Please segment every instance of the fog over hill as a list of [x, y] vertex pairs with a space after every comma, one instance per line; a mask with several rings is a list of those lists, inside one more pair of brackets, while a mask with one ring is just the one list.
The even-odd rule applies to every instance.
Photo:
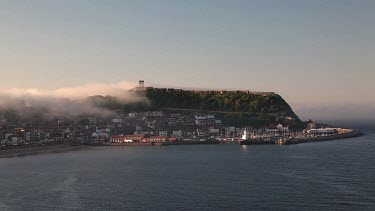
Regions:
[[126, 82], [120, 82], [118, 83], [109, 84], [99, 83], [87, 84], [80, 86], [57, 88], [59, 89], [38, 89], [34, 88], [26, 89], [17, 88], [5, 89], [0, 89], [0, 109], [9, 109], [17, 111], [20, 114], [24, 116], [28, 116], [36, 112], [43, 113], [44, 117], [52, 117], [62, 115], [70, 115], [91, 114], [108, 115], [113, 114], [111, 110], [97, 106], [86, 99], [90, 96], [94, 96], [98, 95], [105, 96], [109, 95], [116, 97], [117, 101], [126, 104], [138, 102], [147, 102], [146, 98], [128, 90], [136, 86], [134, 83]]
[[[105, 116], [114, 114], [113, 109], [109, 109], [105, 106], [97, 106], [100, 105], [108, 105], [109, 98], [104, 96], [111, 96], [116, 102], [124, 105], [138, 103], [144, 103], [148, 104], [152, 101], [163, 100], [162, 104], [164, 103], [171, 104], [176, 97], [181, 97], [181, 94], [169, 94], [172, 101], [161, 98], [158, 93], [156, 98], [152, 96], [146, 96], [137, 92], [128, 91], [139, 85], [133, 82], [122, 81], [117, 83], [94, 83], [78, 86], [64, 87], [56, 89], [16, 88], [0, 89], [0, 109], [12, 109], [17, 111], [22, 115], [26, 116], [30, 115], [34, 112], [39, 112], [44, 113], [44, 117], [52, 117], [62, 115], [99, 114]], [[290, 105], [294, 112], [304, 121], [311, 119], [334, 124], [348, 125], [356, 122], [362, 125], [375, 125], [375, 106], [369, 106], [370, 103], [361, 102], [353, 103], [339, 102], [313, 103], [293, 102]], [[215, 99], [209, 96], [204, 96], [202, 100], [212, 100], [198, 105], [189, 107], [194, 108], [208, 108], [215, 107], [212, 103], [219, 103], [216, 107], [220, 108], [220, 99], [225, 100], [223, 97], [215, 97]], [[281, 100], [278, 105], [284, 105], [283, 109], [289, 109], [286, 103]], [[189, 98], [183, 98], [182, 100], [174, 103], [179, 103], [189, 104], [185, 101]], [[90, 96], [103, 96], [97, 97], [93, 100], [86, 100]], [[247, 112], [246, 100], [241, 105]], [[259, 108], [266, 105], [260, 104]], [[193, 96], [187, 95], [190, 99]], [[197, 90], [205, 90], [203, 89], [194, 89]], [[198, 98], [193, 99], [198, 101]]]

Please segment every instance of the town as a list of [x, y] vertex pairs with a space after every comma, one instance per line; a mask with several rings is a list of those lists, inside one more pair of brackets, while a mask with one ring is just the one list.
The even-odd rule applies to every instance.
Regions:
[[[105, 116], [98, 114], [69, 115], [50, 118], [30, 118], [26, 120], [18, 117], [17, 111], [0, 111], [0, 149], [6, 149], [20, 147], [40, 146], [61, 144], [70, 145], [143, 145], [196, 144], [229, 143], [237, 143], [244, 141], [252, 140], [254, 141], [241, 143], [273, 143], [293, 139], [303, 139], [345, 134], [352, 134], [353, 130], [338, 128], [333, 128], [324, 124], [319, 124], [311, 120], [305, 123], [305, 129], [292, 130], [287, 126], [276, 123], [261, 127], [246, 125], [237, 126], [225, 124], [223, 117], [212, 112], [202, 112], [204, 111], [165, 108], [163, 109], [133, 112], [117, 112], [109, 116]], [[130, 91], [142, 94], [154, 87], [146, 87], [144, 81], [140, 80], [139, 85]], [[245, 91], [249, 94], [266, 96], [274, 94], [270, 92], [255, 92]], [[222, 95], [225, 91], [215, 91]], [[287, 117], [286, 120], [292, 120], [292, 117]], [[191, 91], [205, 93], [206, 91]]]
[[18, 122], [20, 123], [9, 122], [2, 116], [0, 120], [0, 132], [1, 148], [7, 148], [37, 146], [60, 144], [85, 145], [148, 144], [158, 143], [201, 142], [209, 140], [214, 140], [222, 142], [236, 142], [250, 138], [256, 138], [264, 140], [282, 136], [285, 137], [295, 137], [303, 135], [315, 136], [330, 135], [339, 133], [342, 129], [338, 128], [322, 128], [318, 129], [315, 122], [309, 121], [307, 129], [301, 132], [288, 130], [289, 128], [280, 124], [276, 125], [270, 125], [264, 128], [238, 127], [223, 125], [222, 120], [217, 118], [212, 114], [181, 113], [168, 111], [145, 111], [141, 112], [123, 113], [110, 118], [90, 116], [83, 117], [81, 116], [61, 118], [57, 118], [50, 120], [46, 120], [39, 124], [28, 122]]

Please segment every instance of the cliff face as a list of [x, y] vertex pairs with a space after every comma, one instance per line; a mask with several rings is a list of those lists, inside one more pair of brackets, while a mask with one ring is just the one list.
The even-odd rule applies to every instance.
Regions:
[[236, 91], [193, 91], [169, 89], [160, 89], [154, 88], [145, 90], [145, 94], [150, 101], [153, 108], [156, 109], [164, 108], [185, 110], [188, 111], [216, 113], [223, 116], [229, 123], [235, 124], [249, 124], [261, 126], [267, 124], [283, 123], [292, 126], [297, 126], [301, 124], [301, 121], [288, 104], [280, 95], [273, 93], [255, 93]]

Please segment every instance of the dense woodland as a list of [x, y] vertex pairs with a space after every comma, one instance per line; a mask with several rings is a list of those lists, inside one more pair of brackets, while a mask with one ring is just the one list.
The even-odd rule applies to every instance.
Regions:
[[[202, 112], [215, 113], [216, 116], [222, 116], [224, 119], [226, 124], [239, 125], [244, 125], [263, 126], [269, 124], [281, 123], [297, 127], [302, 123], [285, 100], [279, 95], [272, 93], [262, 95], [260, 94], [251, 94], [244, 92], [226, 92], [222, 93], [218, 92], [197, 92], [181, 90], [168, 89], [154, 89], [146, 90], [146, 95], [154, 109], [167, 108], [187, 109], [198, 110]], [[291, 121], [288, 117], [292, 118]]]
[[226, 92], [222, 94], [215, 92], [197, 92], [178, 90], [152, 89], [146, 92], [147, 97], [151, 100], [152, 104], [157, 107], [167, 107], [178, 108], [193, 109], [219, 111], [236, 112], [261, 113], [272, 113], [287, 116], [291, 116], [296, 117], [288, 104], [282, 98], [282, 97], [276, 94], [269, 94], [265, 96], [258, 94], [250, 94], [243, 92]]

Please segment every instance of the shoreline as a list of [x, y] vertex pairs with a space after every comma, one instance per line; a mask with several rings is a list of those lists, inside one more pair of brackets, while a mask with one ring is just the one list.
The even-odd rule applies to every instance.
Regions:
[[[97, 145], [68, 145], [62, 144], [31, 147], [27, 147], [7, 149], [0, 149], [0, 158], [7, 158], [22, 157], [32, 155], [52, 153], [61, 153], [86, 149], [97, 146], [125, 146], [165, 146], [188, 145], [194, 145], [217, 144], [225, 144], [218, 141], [192, 142], [189, 142], [163, 143], [135, 143], [123, 144]], [[269, 144], [290, 145], [306, 143], [310, 143], [327, 141], [359, 137], [365, 135], [365, 134], [357, 130], [355, 130], [350, 132], [341, 134], [337, 134], [328, 136], [323, 136], [311, 138], [299, 138], [281, 141], [267, 142], [252, 142], [248, 141], [245, 143], [241, 143], [238, 145], [248, 145]]]
[[21, 157], [31, 155], [41, 154], [54, 153], [60, 153], [72, 151], [81, 150], [88, 147], [84, 146], [79, 146], [69, 145], [59, 144], [57, 145], [52, 145], [32, 147], [17, 148], [7, 149], [0, 149], [0, 159], [3, 158]]

